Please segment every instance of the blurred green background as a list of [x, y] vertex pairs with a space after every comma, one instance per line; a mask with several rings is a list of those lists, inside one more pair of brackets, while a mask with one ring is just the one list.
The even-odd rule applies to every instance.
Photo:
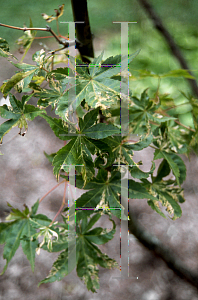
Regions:
[[[120, 24], [113, 24], [113, 21], [132, 21], [138, 24], [129, 24], [129, 55], [141, 48], [141, 52], [131, 64], [129, 70], [135, 78], [130, 79], [130, 85], [135, 95], [139, 95], [145, 88], [149, 87], [149, 93], [152, 94], [157, 90], [158, 84], [158, 78], [151, 78], [137, 79], [139, 74], [138, 70], [145, 69], [156, 74], [163, 74], [173, 70], [181, 68], [177, 60], [171, 53], [167, 44], [162, 36], [157, 32], [152, 23], [145, 13], [138, 0], [88, 0], [88, 6], [91, 29], [95, 38], [104, 39], [106, 44], [104, 58], [113, 55], [120, 54]], [[198, 32], [197, 28], [198, 12], [198, 0], [150, 0], [150, 2], [179, 46], [191, 69], [198, 78], [198, 61], [197, 57], [198, 49]], [[54, 14], [54, 9], [63, 3], [58, 0], [26, 1], [20, 0], [16, 1], [8, 0], [4, 1], [0, 0], [0, 23], [23, 27], [24, 23], [28, 27], [31, 17], [34, 27], [46, 27], [46, 21], [42, 18], [41, 13], [45, 13], [49, 15]], [[178, 78], [168, 77], [161, 79], [159, 93], [169, 93], [176, 103], [178, 104], [189, 101], [179, 92], [192, 93], [187, 80], [181, 77]], [[0, 36], [8, 41], [11, 47], [11, 51], [16, 51], [18, 46], [13, 43], [22, 35], [22, 31], [13, 30], [8, 28], [0, 27]], [[64, 15], [58, 20], [63, 21], [73, 21], [71, 2], [68, 0], [65, 2]], [[192, 125], [191, 113], [187, 112], [183, 121], [188, 125]], [[66, 24], [60, 24], [60, 30], [62, 35], [67, 35], [68, 31]], [[56, 32], [56, 24], [53, 22], [49, 24]], [[95, 49], [95, 55], [98, 56], [102, 49]], [[36, 34], [41, 36], [46, 35], [40, 32]]]

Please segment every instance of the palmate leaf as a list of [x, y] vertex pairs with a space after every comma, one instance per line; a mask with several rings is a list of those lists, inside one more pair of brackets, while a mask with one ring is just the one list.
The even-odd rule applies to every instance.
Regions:
[[[110, 151], [105, 143], [101, 143], [99, 147], [94, 140], [89, 139], [83, 136], [79, 136], [73, 138], [69, 143], [58, 151], [54, 158], [52, 163], [54, 167], [54, 174], [57, 178], [59, 176], [59, 172], [61, 169], [68, 173], [70, 170], [70, 168], [74, 168], [76, 165], [76, 170], [82, 173], [83, 179], [85, 184], [89, 180], [93, 177], [95, 173], [93, 159], [92, 157], [96, 152], [102, 155], [102, 151], [106, 152]], [[103, 148], [101, 152], [101, 147]]]
[[[141, 180], [145, 183], [145, 185], [150, 192], [150, 193], [156, 197], [156, 201], [152, 199], [148, 201], [148, 203], [151, 207], [154, 210], [158, 213], [165, 218], [166, 218], [165, 214], [162, 212], [159, 203], [161, 203], [161, 205], [166, 207], [167, 212], [168, 212], [170, 217], [174, 220], [179, 217], [181, 217], [182, 212], [180, 207], [178, 203], [183, 203], [185, 200], [183, 194], [183, 189], [176, 184], [178, 184], [176, 180], [169, 179], [165, 180], [164, 178], [169, 175], [170, 175], [171, 169], [171, 164], [164, 158], [158, 167], [157, 176], [155, 176], [151, 175], [152, 183], [145, 179]], [[185, 173], [185, 170], [182, 171]]]
[[149, 172], [145, 172], [143, 171], [139, 168], [139, 164], [134, 162], [133, 159], [133, 151], [139, 151], [147, 147], [152, 143], [153, 137], [150, 133], [146, 135], [141, 137], [139, 141], [134, 143], [128, 142], [119, 136], [115, 136], [113, 137], [111, 136], [104, 139], [103, 141], [109, 145], [112, 151], [112, 155], [114, 159], [118, 164], [122, 162], [124, 164], [129, 165], [129, 170], [131, 174], [131, 176], [138, 179], [143, 178], [148, 178], [151, 173], [152, 173], [154, 169], [154, 164], [152, 167], [150, 171]]
[[[103, 244], [107, 242], [113, 238], [115, 233], [115, 223], [110, 216], [110, 220], [113, 224], [113, 228], [111, 230], [107, 230], [100, 227], [95, 228], [92, 230], [90, 230], [94, 224], [98, 221], [101, 215], [100, 213], [96, 213], [93, 217], [92, 216], [87, 224], [86, 218], [82, 218], [81, 226], [79, 226], [80, 219], [78, 217], [82, 214], [77, 214], [77, 234], [76, 241], [72, 240], [72, 247], [70, 247], [70, 255], [68, 249], [68, 242], [63, 241], [65, 249], [54, 263], [52, 268], [48, 276], [38, 284], [53, 282], [57, 280], [61, 280], [67, 275], [76, 267], [78, 276], [83, 279], [86, 285], [88, 290], [95, 292], [99, 287], [98, 264], [105, 268], [109, 268], [118, 267], [117, 262], [101, 252], [99, 248], [94, 244]], [[56, 251], [60, 251], [61, 247], [61, 243], [59, 243], [59, 247]], [[57, 246], [58, 242], [54, 241], [53, 245]], [[73, 251], [76, 251], [76, 255], [73, 255]], [[86, 215], [91, 215], [88, 211]], [[85, 213], [83, 211], [83, 216]], [[73, 259], [76, 258], [76, 261]], [[84, 229], [82, 232], [82, 228]]]
[[164, 116], [159, 113], [157, 113], [157, 110], [160, 104], [156, 104], [154, 100], [149, 97], [147, 93], [147, 88], [141, 95], [140, 100], [136, 97], [132, 97], [131, 101], [132, 101], [130, 105], [129, 106], [129, 123], [131, 128], [133, 128], [133, 133], [144, 134], [148, 132], [150, 128], [150, 124], [155, 124], [156, 127], [160, 126], [161, 123], [164, 122], [171, 120], [175, 120], [176, 118], [170, 116], [168, 117]]
[[186, 153], [188, 149], [188, 144], [187, 146], [186, 141], [184, 136], [186, 133], [186, 137], [189, 133], [189, 130], [185, 129], [181, 126], [177, 125], [178, 126], [167, 126], [167, 138], [170, 142], [171, 144], [170, 149], [175, 152], [180, 153]]
[[[47, 107], [50, 105], [54, 108], [55, 108], [56, 103], [57, 103], [62, 100], [66, 107], [67, 108], [68, 108], [67, 99], [63, 90], [62, 89], [58, 89], [52, 88], [54, 89], [50, 89], [44, 90], [46, 89], [41, 89], [41, 90], [36, 92], [35, 96], [40, 98], [38, 101], [38, 106]], [[59, 116], [61, 116], [64, 114], [62, 113], [63, 114]], [[64, 117], [63, 118], [64, 120]]]
[[68, 75], [68, 68], [59, 68], [49, 73], [48, 74], [48, 78], [50, 81], [50, 87], [49, 89], [39, 88], [36, 87], [35, 93], [35, 97], [39, 98], [37, 105], [43, 107], [48, 107], [50, 104], [54, 110], [56, 106], [56, 108], [55, 113], [60, 116], [63, 120], [67, 120], [68, 110], [70, 97], [68, 97], [68, 95], [67, 91], [69, 87], [73, 82], [74, 78], [70, 78], [66, 75]]
[[[122, 182], [121, 179], [121, 174], [119, 171], [115, 171], [111, 172], [111, 175], [108, 179], [108, 174], [107, 170], [100, 169], [96, 177], [91, 180], [85, 185], [84, 189], [89, 189], [90, 190], [79, 197], [76, 201], [76, 208], [81, 208], [85, 207], [94, 208], [98, 207], [99, 208], [104, 205], [110, 208], [112, 214], [119, 218], [120, 218], [120, 213], [121, 207], [120, 203], [121, 187]], [[134, 199], [143, 199], [143, 198], [156, 200], [156, 198], [148, 192], [143, 183], [142, 184], [134, 181], [130, 179], [126, 185], [126, 179], [122, 179], [123, 181], [123, 185], [122, 189], [125, 194], [129, 192], [129, 198]], [[76, 181], [77, 186], [81, 187], [80, 181]], [[129, 190], [125, 190], [125, 186], [129, 185]]]
[[64, 123], [62, 119], [53, 118], [47, 115], [42, 115], [42, 117], [46, 120], [57, 137], [62, 140], [68, 140], [72, 139], [71, 135], [68, 134], [68, 126], [65, 124]]
[[108, 109], [109, 116], [107, 116], [112, 123], [112, 121], [116, 124], [120, 124], [120, 110], [121, 108], [122, 114], [127, 116], [121, 120], [122, 124], [126, 124], [128, 121], [128, 114], [129, 116], [129, 124], [130, 130], [132, 129], [133, 134], [145, 135], [150, 132], [151, 124], [155, 128], [159, 127], [161, 123], [168, 121], [174, 120], [177, 118], [170, 116], [163, 116], [158, 109], [160, 105], [155, 103], [155, 100], [150, 98], [147, 93], [147, 89], [141, 94], [140, 99], [129, 94], [130, 97], [129, 102], [129, 109], [124, 107], [120, 108], [120, 104], [119, 102], [113, 104], [110, 109]]
[[[91, 180], [90, 181], [90, 182], [86, 184], [84, 188], [89, 190], [89, 191], [85, 193], [78, 198], [76, 202], [76, 207], [80, 209], [84, 207], [87, 207], [95, 209], [97, 207], [99, 208], [103, 206], [103, 205], [107, 205], [107, 207], [111, 208], [111, 213], [119, 218], [120, 218], [120, 211], [121, 207], [120, 202], [121, 175], [120, 172], [115, 171], [111, 173], [111, 176], [108, 180], [108, 173], [106, 170], [100, 169], [98, 172], [97, 176]], [[78, 185], [78, 182], [75, 183]]]
[[68, 268], [69, 262], [68, 247], [65, 251], [61, 252], [57, 259], [53, 264], [52, 268], [49, 274], [46, 278], [41, 281], [40, 281], [39, 285], [43, 283], [50, 283], [55, 281], [59, 281], [63, 279], [66, 276], [75, 268], [76, 264], [76, 262], [73, 262], [73, 260], [70, 259], [70, 266], [72, 261], [72, 264], [71, 269]]
[[[77, 73], [76, 80], [75, 84], [69, 87], [65, 95], [64, 99], [60, 99], [57, 104], [57, 114], [62, 117], [62, 113], [63, 107], [67, 108], [69, 102], [74, 108], [78, 107], [84, 99], [90, 107], [94, 108], [101, 107], [104, 109], [111, 106], [118, 98], [120, 95], [120, 82], [111, 78], [124, 70], [139, 52], [138, 50], [137, 52], [128, 57], [123, 57], [123, 61], [122, 68], [121, 67], [120, 60], [118, 64], [118, 57], [111, 58], [111, 65], [115, 65], [110, 67], [103, 66], [102, 61], [102, 57], [103, 53], [90, 64], [88, 68], [83, 66], [83, 64], [81, 61], [82, 66], [80, 69], [76, 68]], [[70, 57], [71, 62], [75, 65], [75, 58]]]
[[42, 51], [38, 51], [37, 56], [36, 53], [34, 59], [37, 63], [37, 65], [32, 65], [24, 63], [14, 63], [12, 62], [13, 65], [22, 70], [22, 71], [17, 73], [14, 75], [1, 86], [1, 91], [3, 94], [6, 98], [8, 94], [13, 87], [17, 86], [19, 92], [22, 92], [29, 84], [35, 75], [36, 76], [40, 76], [42, 71], [45, 75], [45, 71], [41, 70], [43, 66], [45, 58], [45, 54], [44, 50], [40, 50]]
[[[115, 229], [116, 227], [115, 223], [110, 216], [110, 220], [113, 224], [113, 228], [107, 231], [100, 227], [97, 227], [92, 230], [86, 231], [85, 230], [83, 234], [81, 233], [77, 241], [78, 258], [77, 269], [77, 273], [80, 278], [83, 279], [88, 289], [95, 293], [99, 286], [99, 282], [98, 271], [97, 264], [105, 268], [111, 268], [118, 267], [118, 263], [114, 260], [109, 258], [107, 255], [103, 254], [95, 244], [103, 244], [107, 242], [113, 238], [116, 231]], [[89, 223], [87, 227], [88, 230]], [[97, 220], [97, 215], [96, 218]]]
[[[102, 139], [107, 136], [115, 132], [119, 132], [119, 129], [112, 125], [104, 124], [104, 126], [99, 126], [103, 124], [94, 124], [98, 114], [98, 109], [92, 110], [85, 115], [84, 118], [79, 120], [80, 131], [76, 131], [76, 136], [73, 136], [66, 133], [67, 132], [65, 129], [65, 134], [63, 134], [63, 138], [72, 140], [65, 146], [59, 150], [53, 160], [54, 171], [54, 175], [59, 176], [59, 172], [61, 169], [68, 173], [70, 169], [70, 165], [74, 167], [76, 164], [76, 169], [81, 171], [83, 178], [85, 182], [93, 177], [95, 173], [93, 160], [92, 155], [98, 153], [99, 156], [103, 152], [110, 152], [108, 145], [102, 142], [97, 144], [91, 137], [95, 139]], [[59, 135], [61, 123], [54, 125], [53, 123], [53, 130], [56, 132], [54, 133]], [[64, 129], [62, 124], [62, 133]], [[49, 121], [49, 117], [45, 118]]]
[[159, 127], [155, 129], [154, 134], [156, 137], [153, 142], [155, 146], [159, 147], [164, 149], [164, 151], [170, 152], [170, 150], [176, 153], [182, 154], [183, 153], [187, 153], [190, 149], [188, 141], [190, 140], [189, 137], [191, 134], [190, 130], [179, 125], [175, 125], [170, 122], [163, 122]]
[[12, 209], [10, 215], [5, 219], [12, 222], [0, 223], [0, 243], [3, 244], [5, 243], [3, 254], [3, 258], [7, 260], [6, 264], [1, 274], [2, 274], [6, 271], [8, 264], [14, 255], [20, 244], [21, 244], [23, 251], [30, 263], [33, 272], [34, 271], [35, 259], [35, 251], [39, 243], [35, 240], [31, 239], [32, 235], [36, 233], [35, 229], [32, 225], [30, 221], [30, 213], [33, 217], [36, 212], [38, 207], [38, 200], [32, 207], [31, 212], [26, 205], [24, 210], [22, 212], [18, 209], [13, 208], [9, 203], [9, 205]]
[[178, 185], [181, 185], [185, 179], [186, 177], [186, 169], [185, 165], [183, 161], [177, 154], [173, 153], [169, 153], [165, 151], [158, 149], [156, 149], [154, 155], [154, 160], [162, 158], [164, 158], [167, 162], [168, 163], [170, 168], [175, 176], [176, 180]]
[[[166, 207], [166, 211], [167, 211], [170, 218], [174, 220], [181, 217], [182, 213], [181, 207], [180, 207], [179, 203], [183, 203], [185, 200], [183, 196], [183, 190], [174, 185], [175, 182], [171, 180], [166, 181], [162, 180], [161, 181], [154, 183], [150, 186], [150, 193], [151, 193], [156, 196], [156, 200], [149, 200], [148, 203], [151, 207], [154, 210], [158, 213], [163, 217], [166, 218], [165, 214], [162, 212], [159, 203], [161, 203], [161, 205]], [[150, 184], [149, 182], [148, 185]]]
[[10, 131], [13, 127], [18, 126], [21, 130], [24, 126], [26, 130], [28, 126], [26, 121], [31, 121], [36, 117], [46, 112], [32, 105], [26, 104], [32, 96], [33, 95], [27, 96], [23, 96], [21, 101], [17, 100], [12, 94], [9, 94], [9, 98], [11, 106], [10, 110], [6, 105], [1, 106], [0, 109], [0, 115], [2, 118], [9, 119], [9, 120], [5, 122], [0, 125], [0, 140], [2, 141], [3, 136]]
[[[55, 112], [63, 119], [67, 121], [69, 105], [76, 109], [84, 99], [90, 107], [94, 108], [101, 107], [104, 109], [111, 106], [116, 101], [120, 95], [120, 82], [111, 78], [122, 71], [133, 59], [139, 52], [138, 50], [137, 52], [128, 57], [123, 58], [123, 64], [121, 69], [120, 61], [121, 57], [119, 56], [113, 57], [108, 61], [112, 67], [107, 67], [106, 64], [102, 65], [102, 54], [90, 64], [89, 68], [80, 61], [76, 59], [76, 62], [82, 66], [76, 68], [77, 76], [74, 84], [74, 77], [68, 77], [68, 68], [60, 68], [50, 73], [49, 76], [59, 76], [59, 87], [57, 86], [52, 89], [37, 91], [36, 96], [40, 98], [37, 104], [46, 107], [51, 104], [56, 109]], [[70, 56], [71, 63], [75, 66], [75, 59]], [[115, 65], [113, 68], [111, 65]]]

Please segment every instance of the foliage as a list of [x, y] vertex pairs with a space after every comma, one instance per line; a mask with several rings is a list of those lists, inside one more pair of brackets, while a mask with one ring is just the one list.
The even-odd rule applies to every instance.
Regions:
[[[84, 64], [80, 59], [69, 56], [65, 50], [60, 54], [54, 53], [47, 53], [43, 48], [33, 55], [33, 64], [28, 64], [21, 62], [16, 62], [16, 58], [10, 54], [7, 42], [1, 38], [0, 43], [0, 55], [8, 59], [19, 71], [2, 84], [1, 90], [5, 98], [9, 94], [10, 106], [4, 105], [0, 108], [1, 117], [7, 119], [0, 127], [0, 140], [13, 127], [18, 126], [21, 134], [23, 127], [27, 132], [28, 122], [39, 116], [45, 119], [57, 137], [64, 141], [65, 145], [54, 154], [46, 154], [53, 167], [53, 172], [59, 182], [61, 177], [66, 188], [66, 182], [75, 183], [78, 188], [87, 190], [69, 209], [65, 208], [65, 191], [62, 205], [56, 216], [62, 212], [62, 222], [56, 222], [45, 215], [36, 213], [42, 199], [36, 201], [30, 210], [24, 203], [25, 208], [21, 211], [13, 207], [9, 204], [11, 211], [5, 222], [0, 223], [0, 243], [5, 244], [3, 254], [6, 264], [1, 274], [5, 272], [10, 261], [20, 244], [34, 271], [35, 259], [35, 253], [39, 254], [40, 249], [51, 252], [60, 252], [48, 276], [39, 283], [45, 283], [63, 279], [67, 275], [75, 268], [79, 277], [84, 280], [88, 289], [95, 293], [99, 286], [98, 265], [107, 268], [119, 267], [117, 262], [101, 252], [97, 245], [105, 244], [114, 237], [116, 228], [113, 217], [121, 218], [121, 182], [128, 182], [128, 198], [133, 199], [147, 199], [150, 207], [166, 219], [167, 215], [174, 220], [180, 217], [182, 213], [180, 204], [185, 201], [181, 185], [186, 177], [186, 168], [180, 154], [189, 154], [190, 150], [197, 148], [197, 138], [198, 104], [197, 99], [186, 95], [194, 123], [192, 128], [185, 126], [178, 121], [178, 112], [172, 99], [165, 95], [161, 95], [157, 92], [150, 98], [146, 88], [139, 97], [135, 97], [130, 90], [128, 100], [129, 104], [128, 115], [129, 132], [126, 136], [121, 135], [120, 120], [120, 79], [125, 76], [124, 70], [140, 51], [137, 51], [128, 57], [122, 57], [122, 70], [120, 66], [121, 55], [112, 56], [103, 61], [103, 52], [89, 64]], [[146, 172], [140, 168], [141, 162], [135, 162], [133, 158], [134, 152], [149, 148], [155, 149], [150, 171]], [[102, 215], [108, 217], [112, 225], [112, 230], [94, 226]], [[55, 112], [57, 117], [53, 118], [47, 114], [46, 108], [50, 106]], [[10, 91], [14, 88], [23, 95], [20, 101]], [[177, 76], [188, 76], [184, 70], [178, 70], [171, 74]], [[71, 235], [72, 224], [71, 219], [75, 221], [76, 228], [75, 235]], [[76, 172], [75, 181], [69, 173], [74, 165]], [[128, 166], [130, 179], [125, 178], [124, 166]], [[37, 99], [35, 106], [26, 103], [33, 97]], [[54, 68], [60, 61], [65, 63], [67, 67]], [[29, 49], [30, 43], [24, 38], [24, 46]], [[57, 19], [63, 12], [57, 10], [57, 16], [50, 19]], [[161, 160], [158, 169], [155, 164], [157, 159]], [[136, 135], [136, 140], [131, 139], [131, 134]], [[166, 207], [167, 214], [163, 212], [162, 206]], [[31, 35], [31, 43], [36, 35]], [[147, 72], [141, 71], [142, 77]], [[127, 213], [123, 218], [128, 219]], [[126, 120], [121, 120], [123, 125]], [[43, 240], [39, 243], [41, 236]]]

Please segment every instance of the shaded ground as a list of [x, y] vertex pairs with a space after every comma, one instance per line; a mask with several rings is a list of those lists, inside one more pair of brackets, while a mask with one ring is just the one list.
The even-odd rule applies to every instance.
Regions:
[[[119, 277], [119, 270], [104, 270], [100, 267], [100, 289], [96, 295], [87, 291], [85, 286], [76, 275], [75, 270], [62, 281], [37, 287], [38, 282], [47, 276], [53, 262], [58, 255], [42, 252], [36, 259], [35, 271], [33, 275], [29, 263], [20, 248], [16, 253], [4, 275], [0, 277], [0, 299], [19, 300], [27, 299], [34, 300], [38, 299], [43, 300], [87, 299], [88, 300], [105, 298], [109, 300], [113, 299], [156, 300], [198, 300], [197, 290], [175, 276], [160, 259], [156, 258], [130, 234], [130, 253], [129, 257], [130, 275], [135, 279], [125, 280], [114, 279], [113, 277]], [[28, 132], [24, 137], [18, 136], [18, 128], [14, 128], [5, 138], [0, 150], [4, 155], [0, 157], [0, 183], [1, 187], [0, 200], [0, 217], [2, 221], [8, 209], [6, 203], [7, 201], [16, 208], [22, 209], [24, 203], [30, 206], [39, 198], [43, 196], [51, 187], [57, 184], [52, 172], [52, 168], [43, 153], [44, 149], [48, 153], [56, 152], [64, 143], [56, 138], [50, 128], [43, 119], [39, 117], [29, 124]], [[198, 158], [192, 155], [191, 162], [187, 162], [187, 179], [184, 185], [186, 201], [182, 206], [183, 214], [181, 218], [175, 221], [163, 219], [148, 206], [145, 200], [130, 200], [130, 206], [134, 211], [143, 226], [158, 237], [167, 245], [193, 270], [197, 271], [198, 261], [198, 243], [197, 218], [198, 214], [197, 193], [198, 179], [197, 175], [198, 163]], [[63, 190], [62, 185], [43, 201], [38, 213], [44, 213], [53, 218], [61, 205]], [[105, 245], [101, 245], [101, 250], [119, 262], [120, 249], [119, 238], [119, 221], [117, 220], [117, 231], [114, 239]], [[142, 160], [145, 164], [145, 168], [149, 169], [152, 151], [139, 153], [138, 160]], [[2, 270], [5, 263], [2, 257], [3, 245], [0, 249], [0, 270]], [[7, 70], [9, 74], [5, 76], [1, 71], [0, 80], [7, 78], [11, 75], [13, 71]]]

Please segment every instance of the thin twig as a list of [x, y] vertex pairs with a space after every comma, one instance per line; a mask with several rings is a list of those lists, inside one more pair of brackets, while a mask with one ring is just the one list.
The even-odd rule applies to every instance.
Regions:
[[192, 128], [185, 125], [181, 123], [177, 120], [174, 120], [177, 124], [193, 132], [196, 132], [196, 130], [192, 129]]
[[55, 220], [62, 210], [65, 204], [66, 189], [67, 185], [67, 181], [65, 181], [65, 184], [63, 198], [62, 203], [57, 213], [52, 221], [49, 226], [51, 226], [54, 222]]
[[60, 182], [46, 193], [39, 201], [40, 204], [42, 200], [55, 189], [60, 185], [65, 182], [66, 182], [65, 178], [64, 180]]
[[[192, 128], [181, 123], [177, 120], [174, 120], [174, 122], [183, 127], [193, 132], [195, 132], [197, 131]], [[164, 111], [160, 110], [160, 112], [159, 113], [165, 116], [169, 117], [171, 116]]]
[[[171, 50], [173, 55], [176, 57], [180, 64], [182, 68], [188, 70], [189, 74], [193, 76], [194, 77], [193, 73], [191, 72], [187, 62], [176, 43], [162, 22], [162, 21], [158, 15], [156, 13], [153, 8], [148, 1], [149, 0], [139, 0], [139, 2], [145, 10], [153, 22], [154, 25], [159, 32], [163, 35]], [[187, 79], [189, 83], [191, 86], [191, 88], [195, 95], [198, 96], [198, 86], [196, 80], [192, 79]]]
[[0, 27], [1, 26], [13, 29], [20, 30], [24, 31], [24, 32], [29, 30], [44, 31], [50, 32], [52, 36], [56, 39], [58, 43], [63, 45], [65, 49], [66, 47], [67, 49], [67, 47], [75, 45], [77, 43], [74, 41], [70, 41], [66, 40], [62, 41], [51, 28], [47, 24], [46, 28], [32, 28], [24, 27], [24, 28], [8, 25], [0, 23]]

